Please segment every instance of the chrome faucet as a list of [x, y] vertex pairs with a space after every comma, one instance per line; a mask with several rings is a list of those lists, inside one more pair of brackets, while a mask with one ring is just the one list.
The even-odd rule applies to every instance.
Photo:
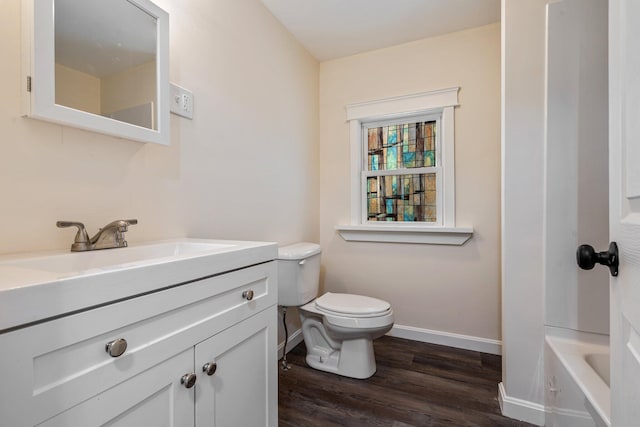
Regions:
[[78, 228], [74, 241], [71, 247], [71, 252], [87, 251], [103, 249], [126, 247], [128, 246], [127, 242], [124, 237], [124, 232], [128, 231], [128, 226], [138, 224], [137, 219], [117, 220], [110, 223], [100, 229], [97, 234], [90, 239], [83, 223], [68, 221], [58, 221], [56, 224], [59, 228], [74, 227]]

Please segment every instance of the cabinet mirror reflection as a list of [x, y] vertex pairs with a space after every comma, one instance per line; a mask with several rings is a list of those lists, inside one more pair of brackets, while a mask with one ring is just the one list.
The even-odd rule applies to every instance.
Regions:
[[158, 130], [157, 73], [157, 19], [136, 5], [126, 0], [54, 0], [55, 54], [55, 104], [98, 115], [150, 129]]

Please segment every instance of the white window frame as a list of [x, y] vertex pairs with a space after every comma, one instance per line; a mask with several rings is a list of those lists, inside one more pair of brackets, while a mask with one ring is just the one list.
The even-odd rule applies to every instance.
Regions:
[[[351, 184], [351, 201], [350, 224], [335, 226], [345, 240], [353, 241], [416, 243], [461, 245], [469, 239], [473, 232], [473, 227], [456, 227], [455, 220], [454, 108], [458, 105], [458, 95], [459, 87], [445, 89], [346, 105], [347, 120], [350, 128]], [[368, 221], [366, 217], [366, 193], [365, 162], [366, 156], [364, 144], [363, 126], [372, 123], [397, 119], [402, 120], [418, 116], [435, 116], [441, 117], [437, 126], [440, 147], [436, 146], [436, 152], [439, 157], [436, 162], [442, 169], [437, 185], [437, 223], [415, 222], [380, 222]], [[410, 169], [408, 173], [421, 173]]]

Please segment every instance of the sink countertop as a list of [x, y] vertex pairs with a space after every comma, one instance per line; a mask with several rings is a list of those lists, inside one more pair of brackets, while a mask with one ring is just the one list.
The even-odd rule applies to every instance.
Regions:
[[0, 256], [0, 333], [27, 324], [155, 291], [168, 287], [275, 259], [277, 255], [277, 243], [263, 242], [193, 239], [184, 238], [137, 244], [124, 248], [73, 253], [64, 251], [30, 254]]

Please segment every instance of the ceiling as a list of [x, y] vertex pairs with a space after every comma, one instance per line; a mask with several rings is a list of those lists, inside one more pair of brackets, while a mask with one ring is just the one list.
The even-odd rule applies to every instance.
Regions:
[[307, 50], [320, 61], [324, 61], [421, 39], [484, 25], [500, 21], [500, 0], [261, 0], [278, 20], [282, 23]]

